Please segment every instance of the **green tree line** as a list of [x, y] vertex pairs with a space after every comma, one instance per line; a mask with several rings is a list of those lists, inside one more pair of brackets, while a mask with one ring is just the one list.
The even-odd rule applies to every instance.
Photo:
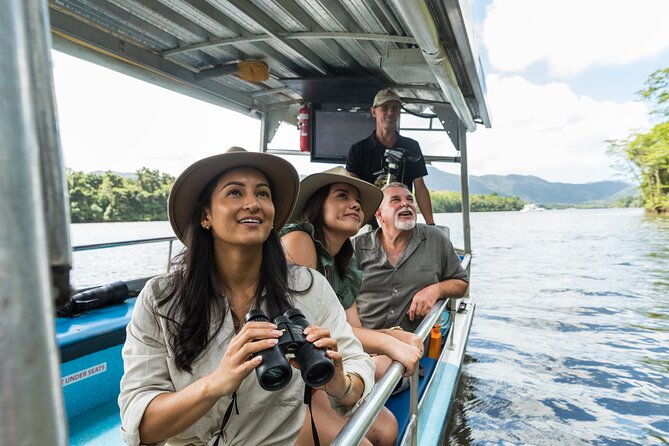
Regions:
[[[170, 189], [174, 181], [174, 177], [156, 170], [141, 168], [132, 177], [124, 177], [110, 171], [103, 173], [87, 173], [68, 169], [67, 174], [71, 219], [72, 223], [109, 222], [142, 221], [167, 221], [166, 204]], [[518, 197], [505, 197], [494, 193], [489, 195], [471, 195], [471, 210], [475, 212], [520, 210], [526, 203]], [[442, 191], [433, 191], [431, 194], [434, 213], [451, 212], [460, 212], [462, 208], [460, 194], [456, 192]]]
[[652, 114], [658, 117], [658, 122], [649, 130], [643, 130], [634, 132], [625, 139], [608, 141], [610, 153], [622, 157], [626, 162], [618, 166], [624, 170], [633, 174], [639, 182], [643, 198], [643, 205], [647, 211], [658, 213], [669, 213], [669, 68], [654, 71], [645, 82], [645, 88], [636, 93], [644, 100], [650, 103], [652, 108]]
[[[518, 197], [513, 197], [501, 196], [496, 193], [486, 195], [480, 194], [475, 194], [470, 196], [470, 211], [475, 212], [506, 211], [517, 211], [523, 208], [526, 202]], [[430, 191], [434, 213], [457, 212], [461, 212], [462, 209], [461, 196], [459, 192], [443, 191]]]
[[170, 175], [146, 168], [142, 168], [136, 171], [135, 175], [131, 177], [123, 177], [109, 171], [103, 174], [67, 170], [67, 179], [70, 203], [71, 223], [141, 221], [162, 221], [167, 220], [166, 204], [170, 189], [175, 179]]

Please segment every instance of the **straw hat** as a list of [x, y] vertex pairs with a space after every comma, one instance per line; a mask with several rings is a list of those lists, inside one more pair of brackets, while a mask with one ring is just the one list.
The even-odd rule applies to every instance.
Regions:
[[245, 167], [255, 168], [263, 172], [268, 179], [272, 189], [272, 200], [275, 208], [274, 227], [278, 232], [287, 221], [293, 209], [299, 188], [299, 177], [294, 167], [287, 161], [277, 156], [258, 152], [249, 152], [239, 147], [232, 147], [224, 153], [199, 160], [186, 168], [176, 180], [172, 187], [168, 200], [168, 218], [176, 235], [183, 243], [186, 230], [194, 208], [201, 193], [207, 184], [219, 174], [232, 168]]
[[342, 183], [349, 184], [357, 188], [360, 194], [361, 206], [366, 221], [372, 217], [383, 199], [383, 194], [381, 190], [375, 186], [367, 182], [351, 176], [342, 166], [337, 167], [318, 173], [307, 176], [300, 183], [300, 190], [293, 213], [289, 221], [299, 221], [302, 215], [305, 206], [310, 197], [317, 191], [324, 186], [336, 183]]

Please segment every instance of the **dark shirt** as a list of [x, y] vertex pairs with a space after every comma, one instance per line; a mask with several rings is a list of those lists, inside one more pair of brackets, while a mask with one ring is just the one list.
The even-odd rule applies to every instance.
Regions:
[[[352, 172], [361, 179], [373, 184], [377, 183], [378, 176], [382, 176], [383, 184], [375, 184], [380, 187], [386, 184], [386, 175], [375, 175], [379, 172], [383, 170], [384, 162], [384, 155], [387, 148], [378, 141], [374, 130], [370, 136], [352, 145], [348, 153], [346, 165], [347, 171]], [[397, 141], [394, 148], [400, 148], [421, 156], [419, 160], [413, 162], [405, 161], [403, 172], [400, 172], [399, 177], [391, 180], [401, 182], [408, 186], [409, 190], [413, 191], [413, 182], [416, 178], [420, 178], [427, 175], [427, 171], [421, 149], [419, 143], [412, 139], [397, 134]]]

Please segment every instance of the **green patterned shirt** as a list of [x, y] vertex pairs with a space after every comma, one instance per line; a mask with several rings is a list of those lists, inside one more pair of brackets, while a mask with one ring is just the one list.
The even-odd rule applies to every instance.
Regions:
[[343, 307], [347, 310], [355, 301], [361, 286], [362, 276], [362, 271], [358, 268], [355, 256], [351, 259], [345, 277], [341, 278], [335, 267], [334, 258], [320, 241], [314, 238], [314, 227], [310, 223], [304, 222], [287, 224], [280, 232], [280, 236], [295, 231], [300, 231], [308, 233], [315, 245], [317, 256], [317, 263], [316, 267], [317, 271], [323, 274], [334, 290]]

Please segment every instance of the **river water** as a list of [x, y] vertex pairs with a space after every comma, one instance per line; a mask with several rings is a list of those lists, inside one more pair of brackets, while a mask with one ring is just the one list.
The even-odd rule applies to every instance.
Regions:
[[[473, 254], [471, 293], [478, 304], [448, 435], [449, 445], [512, 444], [561, 445], [660, 445], [669, 443], [669, 218], [645, 216], [640, 209], [610, 209], [531, 212], [474, 213], [471, 220]], [[74, 283], [82, 286], [150, 275], [163, 271], [167, 260], [167, 246], [143, 246], [74, 254]], [[172, 235], [167, 222], [72, 225], [73, 245]], [[454, 244], [461, 247], [462, 231], [459, 214], [439, 214], [436, 221], [449, 226]]]

